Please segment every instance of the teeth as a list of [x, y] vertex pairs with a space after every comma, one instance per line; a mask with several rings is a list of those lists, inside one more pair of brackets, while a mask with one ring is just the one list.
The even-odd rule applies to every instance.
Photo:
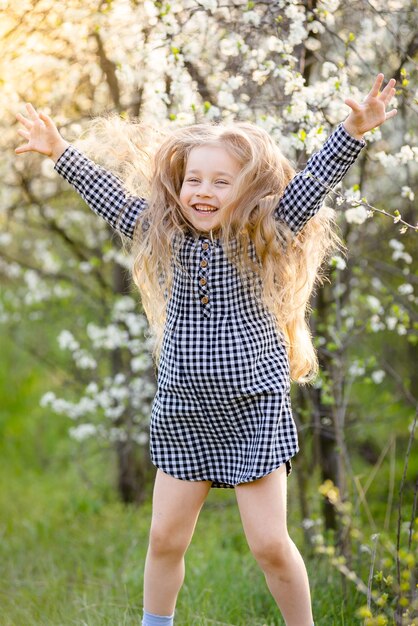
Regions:
[[195, 205], [194, 208], [199, 211], [208, 212], [213, 212], [217, 211], [217, 208], [211, 207], [207, 205]]

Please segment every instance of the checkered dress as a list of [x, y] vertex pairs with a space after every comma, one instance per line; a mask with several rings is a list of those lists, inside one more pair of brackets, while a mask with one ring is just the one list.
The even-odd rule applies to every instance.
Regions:
[[[194, 235], [190, 232], [186, 237], [174, 270], [173, 290], [169, 301], [161, 355], [158, 370], [158, 386], [152, 409], [150, 433], [151, 456], [155, 465], [173, 477], [193, 481], [210, 480], [213, 487], [229, 487], [256, 480], [286, 463], [288, 474], [291, 468], [290, 460], [298, 451], [297, 433], [291, 410], [289, 364], [282, 333], [276, 329], [273, 317], [261, 304], [257, 295], [262, 287], [257, 280], [252, 289], [240, 279], [237, 269], [228, 261], [220, 239]], [[285, 220], [295, 234], [318, 211], [329, 188], [335, 186], [343, 177], [365, 143], [352, 138], [341, 124], [328, 139], [321, 150], [310, 158], [305, 169], [289, 183], [275, 213], [278, 219]], [[138, 213], [146, 207], [145, 199], [128, 196], [119, 179], [95, 164], [70, 145], [54, 167], [81, 195], [92, 209], [112, 226], [132, 238]]]

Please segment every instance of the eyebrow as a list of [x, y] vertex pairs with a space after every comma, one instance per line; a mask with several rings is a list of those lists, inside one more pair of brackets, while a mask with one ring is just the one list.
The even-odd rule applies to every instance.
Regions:
[[[220, 171], [216, 171], [218, 172], [214, 172], [215, 176], [219, 176], [219, 175], [223, 176], [227, 176], [231, 178], [233, 178], [233, 176], [231, 173]], [[200, 170], [194, 169], [190, 170], [187, 170], [186, 174], [199, 174], [200, 172]]]

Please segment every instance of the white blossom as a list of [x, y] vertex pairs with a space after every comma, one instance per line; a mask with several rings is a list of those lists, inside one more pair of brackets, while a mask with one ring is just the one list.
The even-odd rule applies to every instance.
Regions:
[[107, 390], [103, 390], [96, 394], [95, 399], [96, 402], [98, 406], [99, 406], [103, 409], [109, 409], [113, 404], [113, 400], [108, 391]]
[[76, 350], [73, 355], [76, 365], [81, 369], [96, 369], [97, 363], [93, 356], [84, 350]]
[[285, 119], [292, 121], [299, 122], [303, 119], [307, 112], [307, 104], [305, 100], [300, 98], [295, 101], [293, 101], [289, 108], [285, 110], [283, 114]]
[[334, 255], [331, 259], [330, 261], [333, 266], [340, 270], [344, 270], [346, 267], [346, 262], [344, 258], [338, 255]]
[[10, 278], [17, 278], [21, 276], [23, 272], [22, 268], [16, 263], [8, 263], [0, 257], [0, 271], [4, 274]]
[[302, 43], [302, 41], [306, 38], [308, 34], [306, 29], [301, 21], [295, 21], [297, 20], [291, 22], [289, 31], [289, 35], [287, 41], [288, 46], [292, 48]]
[[41, 172], [44, 177], [51, 179], [54, 181], [54, 185], [56, 185], [56, 173], [54, 169], [54, 163], [51, 159], [47, 158], [48, 159], [43, 159], [41, 163]]
[[330, 12], [335, 13], [339, 7], [340, 5], [340, 0], [320, 0], [318, 3], [318, 8], [321, 12], [324, 8], [326, 12]]
[[127, 399], [129, 395], [129, 392], [127, 387], [119, 386], [121, 387], [115, 386], [114, 386], [109, 389], [109, 393], [110, 397], [114, 399], [115, 401], [119, 402]]
[[151, 360], [149, 356], [145, 354], [140, 354], [142, 355], [138, 356], [131, 360], [131, 368], [133, 372], [137, 372], [146, 370], [151, 364]]
[[285, 88], [285, 94], [288, 95], [295, 91], [299, 91], [303, 86], [305, 81], [304, 77], [299, 73], [295, 73], [286, 71]]
[[[120, 385], [125, 384], [126, 380], [126, 375], [121, 372], [120, 372], [115, 375], [113, 383], [116, 385]], [[108, 382], [111, 384], [111, 381]]]
[[201, 5], [207, 10], [212, 12], [216, 10], [218, 6], [217, 0], [199, 0], [199, 4]]
[[125, 406], [123, 405], [119, 405], [115, 406], [109, 407], [104, 410], [105, 414], [106, 417], [112, 420], [116, 420], [120, 418], [123, 414], [125, 410]]
[[87, 326], [87, 333], [90, 339], [92, 340], [94, 348], [99, 348], [101, 347], [110, 350], [120, 347], [125, 347], [129, 340], [128, 332], [121, 329], [115, 324], [109, 324], [106, 328], [101, 328], [90, 322]]
[[95, 395], [98, 391], [99, 390], [98, 386], [96, 382], [92, 381], [87, 386], [85, 392], [90, 395]]
[[327, 79], [331, 76], [329, 75], [334, 75], [338, 73], [338, 69], [336, 65], [334, 63], [326, 61], [322, 64], [321, 69], [322, 76], [326, 79]]
[[227, 87], [232, 90], [236, 90], [237, 89], [243, 85], [243, 77], [240, 75], [230, 76], [226, 83]]
[[368, 213], [365, 207], [361, 206], [349, 209], [344, 212], [345, 218], [348, 223], [361, 224], [365, 222], [368, 217]]
[[148, 434], [145, 432], [141, 432], [133, 435], [132, 438], [137, 444], [142, 446], [147, 444], [149, 439]]
[[117, 320], [119, 315], [129, 312], [134, 311], [136, 307], [136, 301], [132, 297], [128, 296], [124, 296], [123, 298], [118, 298], [113, 305], [113, 315]]
[[58, 283], [53, 286], [52, 292], [56, 297], [60, 299], [69, 297], [72, 295], [72, 291], [70, 287], [62, 285]]
[[245, 11], [243, 14], [243, 21], [248, 24], [252, 24], [253, 26], [257, 27], [260, 25], [261, 21], [261, 17], [257, 12], [253, 11]]
[[314, 526], [315, 526], [316, 523], [315, 520], [309, 519], [311, 518], [304, 518], [301, 523], [302, 527], [306, 530], [308, 530]]
[[309, 38], [305, 39], [304, 44], [305, 48], [311, 51], [316, 51], [320, 49], [322, 44], [320, 40], [315, 37], [307, 37]]
[[69, 428], [69, 433], [72, 438], [78, 441], [82, 441], [90, 437], [94, 436], [97, 432], [97, 428], [93, 424], [87, 423], [85, 424], [81, 424], [75, 427]]
[[387, 328], [392, 331], [395, 327], [398, 321], [396, 317], [392, 316], [387, 316], [385, 320]]
[[355, 322], [354, 317], [350, 316], [348, 316], [345, 321], [345, 323], [347, 330], [349, 330], [353, 328]]
[[233, 94], [229, 92], [224, 91], [220, 91], [218, 94], [217, 98], [217, 102], [220, 107], [225, 108], [231, 107], [235, 102]]
[[372, 295], [368, 295], [366, 298], [369, 308], [373, 311], [377, 313], [381, 313], [383, 312], [383, 308], [379, 299], [376, 297]]
[[372, 372], [371, 377], [374, 383], [376, 384], [380, 384], [385, 376], [386, 375], [384, 370], [376, 370]]
[[[412, 256], [408, 253], [406, 252], [398, 253], [395, 251], [392, 256], [392, 259], [396, 261], [396, 260], [401, 259], [407, 263], [407, 264], [411, 264], [413, 260]], [[405, 274], [409, 274], [409, 268], [404, 268], [403, 273]]]
[[371, 316], [370, 321], [370, 327], [373, 332], [378, 332], [385, 329], [385, 325], [377, 314], [375, 314]]
[[407, 198], [411, 201], [413, 201], [415, 197], [415, 195], [411, 188], [407, 186], [403, 186], [401, 192], [401, 196]]
[[411, 161], [415, 160], [418, 155], [413, 149], [412, 147], [408, 145], [404, 145], [397, 154], [396, 156], [398, 159], [400, 164], [406, 164]]
[[414, 289], [412, 285], [408, 283], [404, 283], [398, 287], [398, 292], [402, 295], [408, 295], [413, 293], [414, 291]]
[[270, 36], [267, 40], [267, 44], [268, 50], [276, 52], [282, 52], [284, 48], [282, 40], [275, 36]]
[[363, 376], [365, 373], [365, 367], [359, 363], [359, 361], [355, 360], [349, 368], [348, 372], [350, 376], [354, 377], [352, 378]]
[[45, 407], [51, 404], [52, 404], [56, 397], [54, 393], [50, 391], [49, 391], [42, 396], [40, 400], [40, 405], [41, 407]]
[[299, 19], [302, 15], [301, 11], [300, 10], [295, 4], [288, 4], [284, 12], [286, 16], [290, 20], [294, 20]]
[[79, 349], [80, 345], [76, 340], [73, 335], [69, 330], [62, 330], [57, 338], [59, 346], [61, 350], [67, 350], [74, 351]]
[[145, 0], [144, 3], [144, 8], [147, 16], [152, 18], [158, 16], [158, 10], [155, 4], [155, 3], [150, 0]]
[[12, 239], [12, 237], [10, 233], [6, 232], [2, 232], [1, 234], [0, 232], [0, 246], [4, 245], [5, 246], [9, 245], [11, 243]]
[[392, 238], [389, 242], [389, 246], [396, 250], [402, 251], [404, 249], [404, 245], [403, 242], [400, 241]]
[[80, 262], [78, 266], [78, 267], [81, 272], [86, 274], [91, 272], [93, 270], [93, 266], [90, 263], [86, 262]]
[[374, 158], [381, 163], [381, 165], [385, 168], [396, 170], [399, 164], [396, 155], [390, 154], [386, 154], [386, 153], [382, 151], [374, 154]]
[[248, 49], [248, 46], [244, 47], [245, 45], [242, 37], [234, 33], [232, 33], [220, 40], [220, 49], [221, 53], [225, 56], [237, 56], [240, 52], [244, 52], [245, 49]]
[[220, 109], [218, 107], [214, 106], [210, 106], [208, 110], [206, 112], [206, 117], [208, 120], [212, 120], [217, 119], [220, 117], [221, 113]]

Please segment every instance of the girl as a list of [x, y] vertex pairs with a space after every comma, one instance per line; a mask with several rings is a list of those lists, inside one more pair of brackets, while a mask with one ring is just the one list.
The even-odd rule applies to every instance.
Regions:
[[133, 276], [156, 339], [155, 355], [158, 363], [158, 389], [152, 408], [150, 439], [152, 459], [157, 468], [149, 546], [145, 565], [143, 626], [172, 625], [177, 596], [184, 578], [184, 558], [201, 508], [211, 487], [234, 487], [248, 544], [265, 575], [268, 586], [288, 626], [313, 626], [308, 578], [302, 558], [288, 534], [286, 523], [286, 477], [291, 471], [290, 459], [298, 452], [297, 434], [290, 407], [290, 379], [303, 383], [313, 379], [317, 370], [317, 359], [305, 319], [309, 299], [323, 260], [338, 240], [332, 228], [332, 211], [321, 206], [328, 189], [339, 183], [364, 146], [363, 134], [393, 117], [397, 110], [385, 111], [395, 92], [393, 79], [379, 92], [384, 76], [379, 73], [365, 101], [344, 100], [352, 112], [328, 139], [321, 150], [310, 158], [305, 169], [297, 175], [266, 132], [247, 122], [230, 125], [196, 125], [176, 130], [164, 140], [156, 153], [149, 201], [128, 194], [121, 179], [96, 165], [63, 139], [50, 117], [26, 105], [28, 116], [16, 115], [25, 128], [18, 131], [27, 143], [16, 149], [17, 154], [33, 151], [52, 157], [56, 171], [72, 184], [94, 211], [132, 240]]

